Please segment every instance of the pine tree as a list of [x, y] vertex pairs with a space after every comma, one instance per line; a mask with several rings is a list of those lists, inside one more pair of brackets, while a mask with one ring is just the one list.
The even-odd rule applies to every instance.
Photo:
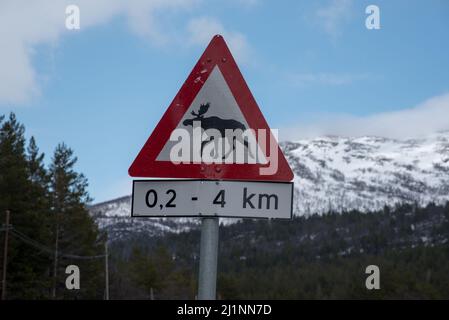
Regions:
[[1, 196], [0, 201], [0, 208], [3, 212], [7, 209], [14, 210], [18, 208], [26, 207], [28, 200], [23, 192], [26, 191], [28, 185], [27, 166], [25, 154], [25, 148], [24, 127], [17, 122], [15, 115], [11, 113], [8, 121], [4, 122], [0, 129], [0, 192]]
[[131, 278], [134, 284], [143, 290], [145, 299], [149, 299], [152, 292], [156, 291], [156, 295], [162, 287], [162, 285], [158, 273], [157, 266], [148, 254], [142, 251], [140, 247], [136, 246], [133, 249], [130, 261], [130, 270]]
[[[47, 247], [51, 247], [51, 214], [49, 190], [49, 175], [44, 164], [44, 154], [40, 153], [34, 137], [31, 137], [27, 149], [27, 154], [28, 174], [31, 185], [29, 194], [31, 199], [33, 224], [39, 227], [39, 234], [35, 237], [40, 240], [38, 241]], [[39, 255], [40, 260], [39, 262], [45, 270], [45, 275], [41, 277], [41, 282], [36, 282], [35, 287], [40, 288], [45, 291], [45, 297], [48, 298], [49, 296], [51, 284], [51, 277], [50, 270], [51, 260], [47, 252], [47, 255]]]
[[39, 152], [38, 148], [34, 137], [31, 137], [27, 150], [28, 167], [29, 175], [31, 182], [33, 183], [41, 189], [43, 193], [48, 189], [49, 177], [46, 169], [43, 162], [45, 154]]
[[45, 282], [47, 276], [48, 262], [43, 254], [22, 240], [17, 234], [25, 235], [39, 242], [45, 242], [45, 218], [41, 215], [45, 208], [45, 203], [35, 201], [37, 187], [31, 182], [29, 168], [25, 148], [24, 126], [17, 121], [15, 116], [12, 112], [7, 121], [3, 122], [0, 129], [0, 210], [2, 214], [8, 209], [11, 213], [10, 224], [14, 227], [14, 232], [10, 232], [8, 255], [7, 290], [7, 298], [42, 298], [46, 296]]
[[[56, 147], [50, 167], [50, 183], [51, 203], [53, 215], [53, 234], [55, 253], [53, 263], [53, 281], [52, 298], [61, 297], [61, 292], [65, 297], [86, 298], [101, 298], [103, 294], [102, 280], [103, 282], [103, 259], [76, 260], [64, 258], [61, 254], [68, 253], [73, 255], [88, 256], [103, 254], [104, 243], [96, 225], [88, 212], [87, 205], [91, 200], [87, 191], [88, 182], [83, 174], [77, 173], [74, 169], [77, 159], [73, 154], [72, 150], [63, 143]], [[78, 266], [83, 277], [83, 284], [80, 291], [68, 292], [66, 290], [60, 290], [59, 287], [63, 287], [65, 276], [64, 271], [68, 264], [74, 264]]]

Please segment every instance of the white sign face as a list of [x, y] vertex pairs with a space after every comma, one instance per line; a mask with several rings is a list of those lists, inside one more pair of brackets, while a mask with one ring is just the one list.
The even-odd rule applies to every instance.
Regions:
[[[248, 135], [246, 143], [250, 144], [242, 147], [242, 152], [251, 149], [254, 153], [250, 151], [251, 163], [256, 163], [267, 164], [267, 159], [257, 143], [254, 134], [250, 131], [243, 134], [245, 130], [250, 128], [222, 74], [218, 66], [215, 66], [211, 73], [179, 123], [174, 130], [182, 130], [186, 132], [191, 140], [195, 139], [195, 135], [192, 130], [196, 120], [202, 130], [213, 129], [218, 129], [225, 127], [230, 130], [228, 135], [224, 134], [221, 140], [213, 143], [221, 143], [224, 150], [232, 150], [232, 135], [234, 129], [241, 129], [243, 136]], [[180, 144], [176, 134], [174, 140], [168, 140], [157, 157], [157, 161], [173, 161], [171, 153], [175, 145]], [[202, 162], [200, 161], [195, 161], [193, 146], [194, 142], [190, 141], [190, 152], [177, 157], [188, 163]], [[241, 161], [231, 159], [231, 163], [249, 163], [248, 159]], [[239, 138], [235, 143], [242, 143], [243, 138]], [[201, 155], [209, 152], [205, 151], [201, 151]], [[205, 140], [198, 136], [201, 141]], [[211, 143], [207, 149], [210, 149]], [[254, 147], [252, 143], [256, 144]]]
[[166, 216], [177, 217], [201, 217], [206, 216], [245, 218], [269, 218], [292, 219], [293, 182], [268, 182], [234, 181], [188, 180], [133, 180], [132, 217], [162, 217]]

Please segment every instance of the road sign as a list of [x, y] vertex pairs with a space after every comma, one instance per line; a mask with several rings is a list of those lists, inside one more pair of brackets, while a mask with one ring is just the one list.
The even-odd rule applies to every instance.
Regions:
[[198, 216], [203, 217], [202, 222], [198, 292], [198, 299], [215, 299], [216, 293], [219, 217], [278, 218], [290, 219], [292, 215], [293, 183], [293, 174], [256, 102], [223, 38], [217, 34], [211, 41], [151, 135], [128, 170], [131, 177], [160, 178], [194, 178], [198, 180], [137, 180], [133, 182], [132, 217], [189, 217]]
[[211, 41], [151, 135], [130, 167], [129, 174], [134, 177], [188, 178], [215, 180], [292, 181], [293, 174], [256, 102], [223, 38], [217, 34]]
[[270, 182], [236, 181], [188, 180], [134, 180], [133, 185], [132, 210], [132, 217], [223, 217], [246, 218], [279, 218], [290, 219], [292, 215], [293, 182]]

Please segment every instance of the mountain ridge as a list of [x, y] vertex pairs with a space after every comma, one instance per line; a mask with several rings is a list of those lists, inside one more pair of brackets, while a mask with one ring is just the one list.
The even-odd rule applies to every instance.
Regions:
[[[431, 203], [442, 204], [449, 199], [449, 130], [429, 135], [421, 138], [401, 140], [375, 136], [345, 137], [328, 135], [315, 138], [281, 142], [280, 145], [294, 173], [294, 216], [308, 216], [316, 213], [321, 214], [331, 211], [338, 212], [356, 210], [364, 212], [381, 210], [385, 206], [391, 207], [403, 203], [415, 203], [421, 206]], [[179, 233], [197, 227], [201, 221], [197, 218], [156, 218], [146, 219], [130, 217], [130, 195], [117, 198], [90, 206], [90, 211], [101, 227], [107, 229], [118, 238], [134, 232], [144, 232], [150, 235], [156, 235], [167, 232]], [[233, 223], [239, 219], [220, 219], [222, 224]]]

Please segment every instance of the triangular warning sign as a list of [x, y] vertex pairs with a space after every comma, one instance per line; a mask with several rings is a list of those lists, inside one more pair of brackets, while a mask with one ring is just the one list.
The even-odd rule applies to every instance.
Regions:
[[167, 110], [129, 169], [130, 177], [186, 178], [226, 180], [292, 181], [293, 174], [244, 79], [222, 36], [216, 35], [211, 41]]

